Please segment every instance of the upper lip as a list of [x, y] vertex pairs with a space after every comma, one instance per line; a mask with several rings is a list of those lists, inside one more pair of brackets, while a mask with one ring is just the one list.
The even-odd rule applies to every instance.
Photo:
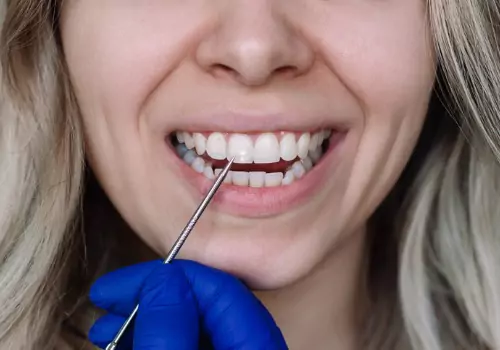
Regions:
[[179, 118], [175, 125], [170, 125], [168, 132], [169, 133], [179, 130], [191, 132], [209, 132], [214, 131], [232, 133], [243, 133], [277, 131], [310, 131], [325, 128], [333, 129], [339, 131], [343, 131], [347, 129], [348, 120], [335, 120], [330, 116], [316, 116], [312, 115], [308, 116], [303, 116], [295, 114], [265, 114], [261, 113], [257, 114], [213, 113], [206, 113], [192, 118]]

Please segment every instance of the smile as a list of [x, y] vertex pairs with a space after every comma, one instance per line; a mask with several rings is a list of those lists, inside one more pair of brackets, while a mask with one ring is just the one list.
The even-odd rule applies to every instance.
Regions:
[[234, 165], [225, 180], [227, 184], [257, 188], [268, 187], [287, 186], [302, 178], [322, 159], [323, 155], [329, 147], [329, 140], [332, 133], [328, 128], [314, 132], [268, 132], [257, 134], [225, 133], [216, 132], [208, 133], [192, 133], [179, 130], [172, 139], [177, 155], [195, 171], [209, 179], [214, 179], [225, 164], [226, 159], [235, 158]]
[[[223, 131], [210, 132], [178, 130], [168, 134], [167, 142], [176, 162], [180, 177], [192, 185], [201, 196], [212, 186], [213, 180], [227, 163], [228, 159], [236, 158], [229, 173], [214, 199], [213, 205], [220, 211], [239, 216], [253, 218], [279, 215], [310, 201], [325, 188], [326, 180], [332, 178], [336, 163], [340, 161], [339, 152], [340, 146], [348, 133], [347, 129], [310, 127], [302, 131], [282, 131], [278, 130], [259, 132], [243, 132], [240, 125], [235, 125], [237, 132]], [[217, 127], [214, 125], [199, 125], [203, 129]]]

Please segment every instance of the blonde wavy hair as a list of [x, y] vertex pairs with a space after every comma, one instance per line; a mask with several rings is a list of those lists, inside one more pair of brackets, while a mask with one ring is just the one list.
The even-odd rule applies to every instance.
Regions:
[[[438, 59], [438, 77], [425, 128], [410, 163], [398, 184], [371, 220], [373, 237], [368, 254], [368, 288], [373, 308], [366, 326], [366, 349], [460, 350], [500, 350], [500, 206], [497, 202], [500, 197], [500, 52], [498, 40], [500, 29], [500, 4], [493, 0], [429, 0], [427, 6], [429, 23]], [[88, 308], [79, 301], [97, 270], [97, 257], [86, 257], [85, 252], [94, 252], [97, 244], [88, 227], [82, 228], [86, 177], [82, 135], [77, 106], [66, 71], [58, 31], [59, 0], [3, 0], [0, 5], [0, 279], [0, 349], [47, 349], [78, 348], [64, 335], [72, 332], [72, 325], [84, 330], [86, 326], [77, 315]]]

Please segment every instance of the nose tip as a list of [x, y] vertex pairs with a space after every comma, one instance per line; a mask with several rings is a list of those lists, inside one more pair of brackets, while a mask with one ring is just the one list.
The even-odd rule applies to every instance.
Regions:
[[285, 20], [272, 13], [270, 8], [260, 8], [256, 6], [246, 6], [246, 10], [220, 17], [220, 24], [202, 40], [196, 52], [196, 58], [199, 65], [205, 70], [216, 76], [230, 78], [244, 85], [253, 86], [261, 85], [266, 83], [275, 76], [296, 76], [302, 74], [309, 69], [313, 60], [313, 53], [304, 38], [300, 37], [296, 31], [288, 25]]

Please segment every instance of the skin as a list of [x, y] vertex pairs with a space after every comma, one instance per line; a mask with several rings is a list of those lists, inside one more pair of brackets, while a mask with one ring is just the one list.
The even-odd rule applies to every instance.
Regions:
[[[190, 124], [202, 123], [204, 116], [232, 112], [252, 114], [280, 113], [286, 117], [271, 123], [277, 128], [285, 124], [296, 130], [332, 124], [340, 119], [348, 130], [335, 161], [329, 164], [321, 191], [301, 205], [281, 214], [264, 218], [246, 218], [223, 213], [214, 206], [207, 211], [180, 255], [230, 272], [243, 279], [265, 303], [279, 323], [291, 348], [322, 348], [351, 349], [355, 347], [357, 306], [361, 289], [365, 223], [393, 186], [410, 156], [424, 121], [434, 81], [435, 64], [425, 16], [424, 3], [418, 0], [347, 1], [265, 0], [146, 0], [67, 0], [64, 5], [61, 22], [62, 41], [70, 74], [81, 109], [89, 161], [102, 186], [122, 216], [145, 243], [163, 257], [200, 200], [200, 196], [181, 175], [175, 156], [165, 145], [165, 134], [176, 129], [188, 129]], [[261, 130], [268, 131], [270, 123], [262, 123]]]

